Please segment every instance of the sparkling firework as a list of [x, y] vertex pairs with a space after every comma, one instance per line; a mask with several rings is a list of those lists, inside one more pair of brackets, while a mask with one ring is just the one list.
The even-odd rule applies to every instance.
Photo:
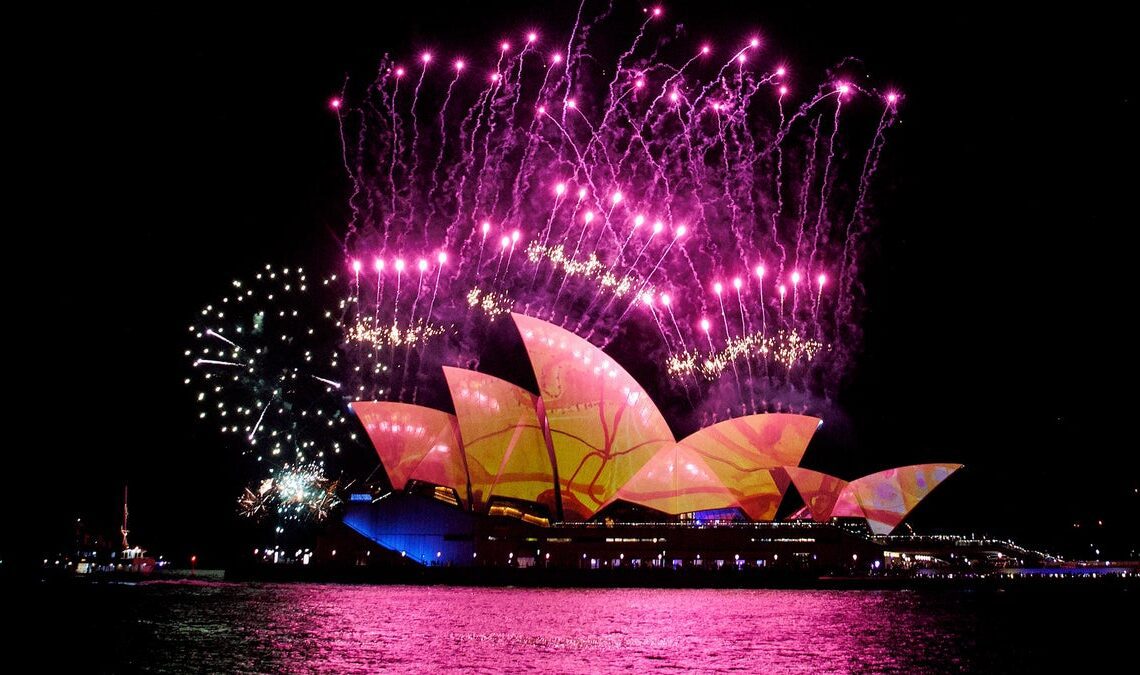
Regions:
[[[818, 387], [824, 397], [846, 368], [858, 340], [860, 242], [868, 228], [869, 191], [900, 97], [896, 91], [879, 94], [847, 63], [814, 87], [795, 80], [790, 67], [750, 34], [715, 45], [668, 40], [665, 14], [648, 12], [625, 50], [612, 49], [613, 25], [624, 21], [618, 11], [578, 23], [561, 39], [536, 36], [496, 45], [489, 56], [452, 54], [446, 59], [419, 60], [415, 82], [399, 58], [384, 57], [376, 80], [357, 92], [350, 87], [336, 97], [345, 160], [352, 182], [352, 218], [345, 233], [346, 302], [341, 319], [347, 330], [346, 356], [369, 377], [351, 388], [377, 397], [413, 401], [435, 364], [474, 364], [492, 324], [511, 309], [553, 321], [605, 347], [633, 323], [655, 326], [663, 361], [672, 353], [677, 361], [727, 363], [736, 384], [738, 413], [757, 411], [755, 400], [772, 401], [782, 387]], [[418, 325], [417, 321], [447, 329], [409, 344], [351, 346], [370, 327]], [[621, 53], [604, 69], [598, 60], [611, 51]], [[692, 347], [708, 342], [709, 354], [697, 358]]]
[[635, 283], [628, 273], [624, 274], [619, 278], [614, 270], [603, 264], [595, 254], [591, 253], [583, 260], [577, 260], [567, 256], [562, 245], [547, 247], [533, 242], [527, 249], [528, 259], [535, 264], [546, 259], [566, 277], [583, 277], [591, 280], [601, 289], [609, 292], [613, 297], [620, 298], [628, 294], [633, 290]]
[[778, 363], [788, 370], [799, 364], [808, 365], [825, 346], [818, 341], [804, 338], [795, 333], [786, 333], [782, 331], [773, 336], [766, 336], [762, 333], [731, 337], [724, 349], [704, 355], [697, 352], [685, 352], [669, 356], [666, 363], [667, 372], [674, 377], [682, 378], [696, 374], [710, 380], [718, 379], [734, 362], [747, 361]]
[[[438, 365], [476, 367], [501, 318], [513, 310], [552, 321], [590, 340], [665, 365], [658, 388], [661, 396], [681, 394], [702, 417], [780, 409], [784, 391], [797, 400], [831, 394], [859, 345], [861, 245], [870, 228], [871, 186], [902, 96], [896, 90], [879, 94], [849, 60], [812, 86], [796, 79], [790, 66], [749, 33], [714, 44], [684, 42], [661, 10], [647, 11], [637, 29], [618, 7], [595, 19], [581, 18], [559, 39], [535, 31], [472, 55], [421, 52], [411, 58], [382, 58], [376, 80], [347, 87], [328, 102], [336, 118], [352, 191], [341, 266], [321, 283], [321, 302], [306, 295], [309, 283], [302, 270], [266, 270], [205, 310], [191, 329], [198, 414], [271, 471], [240, 500], [243, 514], [325, 513], [336, 501], [323, 464], [354, 437], [344, 404], [361, 398], [416, 402], [422, 387], [440, 388]], [[624, 48], [615, 48], [614, 34], [632, 35]]]
[[492, 318], [510, 313], [513, 304], [504, 293], [486, 292], [479, 288], [472, 288], [467, 295], [467, 303], [470, 308], [479, 308], [487, 316]]
[[280, 457], [302, 462], [340, 452], [341, 445], [336, 433], [348, 429], [340, 383], [336, 375], [342, 358], [334, 348], [336, 343], [317, 331], [322, 328], [310, 289], [310, 280], [302, 269], [264, 267], [251, 282], [233, 281], [231, 293], [200, 311], [199, 321], [188, 329], [198, 345], [184, 354], [191, 359], [196, 377], [185, 382], [194, 388], [200, 419], [216, 423], [221, 432], [231, 437], [244, 452], [262, 459]]
[[324, 478], [325, 464], [354, 442], [357, 431], [347, 412], [340, 373], [350, 367], [339, 348], [342, 337], [325, 317], [328, 300], [318, 293], [307, 273], [301, 268], [276, 268], [268, 265], [249, 280], [232, 282], [230, 291], [218, 301], [204, 307], [190, 331], [195, 345], [184, 353], [192, 364], [192, 376], [185, 380], [199, 406], [198, 418], [219, 430], [227, 444], [245, 454], [267, 476], [245, 490], [239, 501], [239, 513], [259, 519], [269, 516], [292, 521], [323, 518], [338, 503], [336, 482]]
[[381, 347], [389, 346], [393, 347], [406, 346], [415, 347], [421, 345], [429, 339], [445, 332], [444, 327], [431, 325], [422, 319], [417, 321], [414, 325], [402, 327], [394, 324], [389, 326], [372, 326], [366, 317], [356, 324], [349, 328], [346, 334], [346, 339], [350, 342], [367, 343], [374, 346]]
[[340, 502], [337, 494], [338, 482], [325, 477], [321, 466], [313, 462], [297, 466], [287, 465], [272, 471], [270, 477], [260, 481], [253, 487], [247, 487], [238, 501], [239, 513], [244, 516], [259, 520], [273, 514], [285, 521], [324, 520]]

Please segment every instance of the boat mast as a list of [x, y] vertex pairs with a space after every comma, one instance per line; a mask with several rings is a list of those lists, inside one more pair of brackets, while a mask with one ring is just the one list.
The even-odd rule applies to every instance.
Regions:
[[128, 489], [127, 484], [124, 484], [123, 511], [123, 522], [121, 528], [123, 550], [129, 549], [128, 538], [128, 506], [127, 502], [128, 494]]

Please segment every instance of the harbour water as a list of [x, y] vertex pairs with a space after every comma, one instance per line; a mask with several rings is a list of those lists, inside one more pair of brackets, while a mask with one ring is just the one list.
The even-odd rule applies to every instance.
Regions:
[[89, 672], [486, 672], [640, 672], [648, 670], [716, 672], [991, 672], [1054, 670], [1063, 664], [1129, 663], [1135, 658], [1136, 593], [1078, 589], [891, 591], [647, 589], [543, 589], [412, 586], [236, 583], [185, 580], [118, 584], [101, 583], [46, 585], [32, 593], [38, 633], [58, 640], [59, 648], [45, 651], [40, 666], [72, 665]]

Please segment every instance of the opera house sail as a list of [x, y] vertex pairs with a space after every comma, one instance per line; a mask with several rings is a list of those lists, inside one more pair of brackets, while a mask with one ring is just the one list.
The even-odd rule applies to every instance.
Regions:
[[[939, 463], [893, 468], [849, 481], [799, 466], [821, 419], [800, 414], [756, 414], [721, 421], [678, 440], [642, 386], [606, 353], [567, 330], [530, 316], [512, 314], [538, 385], [537, 393], [483, 373], [446, 366], [443, 371], [456, 414], [404, 403], [359, 401], [350, 405], [375, 448], [392, 489], [384, 494], [353, 495], [344, 522], [388, 551], [424, 564], [594, 565], [619, 548], [630, 552], [630, 564], [665, 565], [667, 556], [671, 564], [734, 548], [733, 564], [774, 565], [780, 551], [797, 542], [804, 551], [790, 551], [814, 561], [838, 559], [836, 541], [874, 556], [873, 537], [892, 533], [918, 503], [962, 465]], [[785, 497], [793, 485], [805, 506], [782, 521], [776, 518]], [[865, 523], [866, 537], [847, 542], [852, 530], [834, 526], [839, 521]], [[625, 552], [612, 558], [615, 566], [625, 561]]]

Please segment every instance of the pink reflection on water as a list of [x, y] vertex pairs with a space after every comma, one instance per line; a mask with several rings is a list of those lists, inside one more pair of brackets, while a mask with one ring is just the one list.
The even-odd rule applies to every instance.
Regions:
[[963, 632], [970, 632], [971, 620], [956, 612], [957, 600], [930, 603], [921, 593], [787, 590], [540, 589], [380, 586], [211, 584], [162, 590], [143, 629], [152, 634], [147, 651], [132, 665], [162, 669], [193, 653], [196, 666], [208, 671], [337, 672], [418, 671], [639, 672], [659, 668], [703, 672], [864, 672], [942, 670], [963, 662]]
[[1090, 618], [1128, 616], [1136, 612], [1130, 586], [1012, 586], [894, 591], [615, 589], [554, 589], [226, 583], [184, 580], [121, 584], [47, 584], [28, 589], [32, 635], [59, 635], [59, 617], [95, 615], [99, 618], [68, 634], [66, 648], [36, 653], [37, 662], [50, 670], [60, 659], [75, 658], [78, 672], [279, 672], [286, 673], [465, 672], [643, 672], [647, 671], [776, 673], [919, 672], [1052, 672], [1079, 662], [1073, 672], [1116, 672], [1134, 657], [1134, 623]]

